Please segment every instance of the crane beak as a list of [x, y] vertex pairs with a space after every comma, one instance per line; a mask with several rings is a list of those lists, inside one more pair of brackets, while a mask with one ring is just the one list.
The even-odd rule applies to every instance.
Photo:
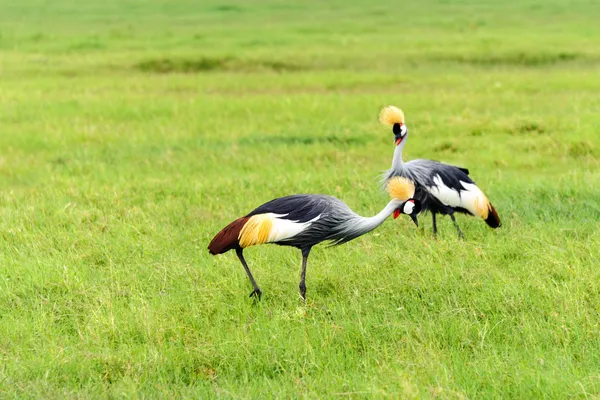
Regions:
[[395, 209], [393, 213], [393, 218], [396, 219], [397, 219], [401, 212], [401, 210], [399, 209]]
[[418, 222], [416, 214], [411, 214], [410, 216], [413, 221], [418, 228]]

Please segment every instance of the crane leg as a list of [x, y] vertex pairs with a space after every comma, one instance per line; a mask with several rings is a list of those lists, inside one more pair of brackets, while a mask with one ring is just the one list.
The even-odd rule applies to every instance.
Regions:
[[436, 217], [436, 213], [432, 211], [432, 219], [433, 233], [437, 238], [437, 230]]
[[305, 302], [306, 298], [306, 288], [305, 281], [306, 273], [307, 261], [311, 248], [309, 247], [310, 248], [306, 248], [302, 249], [302, 257], [303, 255], [302, 263], [302, 267], [299, 288], [301, 297], [302, 297]]
[[464, 236], [458, 224], [457, 223], [453, 214], [450, 214], [450, 216], [457, 230], [459, 238], [464, 239]]
[[260, 301], [262, 293], [248, 267], [243, 255], [243, 249], [241, 248], [237, 248], [236, 253], [246, 272], [253, 286], [253, 291], [250, 295], [250, 297], [255, 296], [256, 296]]

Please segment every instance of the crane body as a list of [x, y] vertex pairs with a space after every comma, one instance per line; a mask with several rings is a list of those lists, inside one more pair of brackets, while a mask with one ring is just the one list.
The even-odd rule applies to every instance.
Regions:
[[388, 106], [381, 111], [380, 122], [392, 126], [394, 137], [395, 148], [391, 168], [384, 174], [384, 181], [386, 182], [395, 177], [404, 177], [414, 182], [416, 187], [415, 198], [419, 200], [424, 211], [430, 211], [432, 215], [433, 233], [437, 234], [436, 214], [446, 215], [450, 216], [457, 230], [459, 236], [464, 237], [455, 219], [454, 213], [464, 213], [483, 218], [492, 229], [501, 226], [499, 215], [485, 194], [480, 190], [469, 176], [469, 170], [435, 161], [423, 159], [418, 159], [403, 163], [402, 152], [408, 138], [408, 129], [404, 122], [404, 115], [401, 110], [393, 106]]
[[383, 210], [373, 217], [364, 217], [357, 214], [338, 198], [332, 196], [313, 194], [299, 194], [274, 199], [260, 206], [248, 214], [231, 222], [213, 238], [208, 247], [210, 254], [215, 255], [235, 250], [253, 286], [253, 291], [250, 295], [260, 297], [262, 293], [250, 271], [243, 255], [243, 249], [255, 245], [269, 243], [295, 247], [301, 250], [303, 259], [300, 286], [300, 294], [304, 299], [306, 291], [305, 280], [307, 260], [313, 246], [326, 241], [333, 245], [340, 245], [369, 232], [381, 225], [392, 213], [396, 219], [400, 214], [409, 214], [416, 224], [416, 215], [420, 210], [420, 203], [411, 198], [414, 193], [414, 184], [407, 179], [397, 178], [390, 180], [387, 186], [392, 198]]

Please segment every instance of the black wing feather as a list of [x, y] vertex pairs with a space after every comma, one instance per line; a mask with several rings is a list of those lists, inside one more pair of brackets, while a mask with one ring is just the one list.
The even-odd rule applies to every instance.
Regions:
[[283, 214], [285, 219], [302, 222], [306, 222], [313, 219], [323, 213], [327, 208], [329, 203], [324, 195], [312, 195], [300, 194], [298, 195], [292, 195], [274, 199], [260, 206], [245, 216], [248, 217], [259, 214], [270, 213]]
[[470, 183], [474, 183], [469, 177], [466, 169], [430, 160], [418, 159], [409, 162], [405, 164], [406, 176], [419, 184], [429, 187], [434, 184], [433, 179], [436, 175], [439, 175], [445, 185], [456, 190], [462, 190], [463, 188], [460, 182]]

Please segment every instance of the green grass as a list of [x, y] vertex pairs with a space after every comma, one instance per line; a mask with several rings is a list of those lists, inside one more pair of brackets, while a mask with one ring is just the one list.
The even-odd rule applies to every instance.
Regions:
[[[597, 1], [475, 1], [363, 2], [213, 1], [118, 1], [92, 2], [27, 0], [0, 4], [0, 398], [172, 397], [531, 398], [599, 397], [600, 393], [600, 168], [600, 54]], [[410, 129], [405, 158], [427, 157], [466, 166], [499, 211], [504, 226], [494, 232], [474, 218], [458, 217], [468, 240], [458, 241], [449, 218], [441, 219], [439, 240], [432, 239], [430, 218], [422, 216], [419, 230], [406, 218], [388, 221], [376, 231], [338, 248], [315, 248], [309, 260], [306, 305], [298, 296], [299, 250], [266, 245], [245, 251], [264, 296], [258, 305], [249, 300], [250, 285], [234, 254], [211, 257], [205, 249], [212, 236], [233, 219], [274, 197], [301, 192], [335, 194], [364, 216], [378, 212], [388, 201], [377, 185], [378, 174], [389, 166], [393, 150], [391, 133], [376, 121], [380, 106], [391, 103], [404, 108]]]

